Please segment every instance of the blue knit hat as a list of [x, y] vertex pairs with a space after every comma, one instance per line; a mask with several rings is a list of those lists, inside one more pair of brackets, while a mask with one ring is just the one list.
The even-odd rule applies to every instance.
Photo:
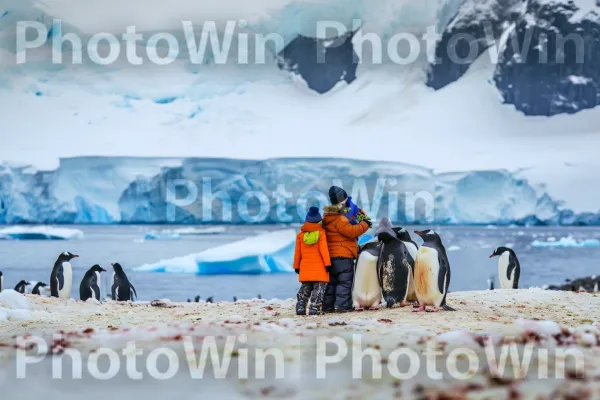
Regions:
[[305, 222], [317, 223], [321, 221], [322, 219], [318, 208], [314, 206], [310, 208], [305, 218]]

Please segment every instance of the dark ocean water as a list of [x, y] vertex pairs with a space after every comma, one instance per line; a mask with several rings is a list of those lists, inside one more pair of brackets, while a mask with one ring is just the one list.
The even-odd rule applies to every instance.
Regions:
[[[169, 227], [133, 226], [79, 226], [85, 235], [83, 240], [63, 241], [0, 241], [0, 269], [4, 274], [6, 288], [12, 288], [21, 279], [48, 282], [53, 263], [60, 252], [68, 251], [81, 255], [73, 263], [74, 270], [73, 297], [78, 298], [79, 283], [87, 269], [97, 263], [110, 270], [110, 262], [121, 262], [137, 290], [140, 300], [167, 298], [178, 301], [184, 301], [197, 295], [204, 299], [212, 295], [215, 300], [231, 300], [234, 295], [240, 299], [253, 298], [260, 294], [264, 298], [285, 298], [294, 297], [299, 286], [296, 274], [241, 275], [200, 276], [188, 274], [173, 274], [132, 272], [132, 268], [143, 264], [197, 252], [278, 228], [273, 226], [265, 227], [248, 226], [228, 228], [227, 232], [217, 235], [183, 236], [181, 240], [141, 240], [147, 231], [155, 229], [165, 229]], [[589, 239], [600, 239], [600, 228], [553, 228], [433, 227], [441, 236], [447, 249], [452, 269], [451, 291], [485, 289], [488, 277], [496, 275], [497, 259], [487, 258], [496, 246], [507, 245], [514, 248], [521, 262], [521, 287], [540, 286], [544, 284], [561, 283], [564, 279], [596, 274], [600, 275], [600, 248], [531, 248], [532, 241], [571, 236], [578, 240]]]

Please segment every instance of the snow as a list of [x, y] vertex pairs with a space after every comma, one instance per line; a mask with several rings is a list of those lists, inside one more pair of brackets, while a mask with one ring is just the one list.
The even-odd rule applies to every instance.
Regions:
[[69, 228], [61, 228], [49, 226], [35, 226], [31, 227], [25, 226], [14, 226], [11, 227], [0, 229], [0, 237], [5, 236], [15, 240], [64, 240], [83, 239], [83, 233], [81, 230]]
[[24, 295], [19, 293], [12, 289], [6, 289], [0, 293], [0, 304], [10, 309], [22, 309], [26, 310], [30, 307], [27, 299]]
[[288, 229], [261, 234], [228, 244], [209, 249], [203, 252], [165, 260], [161, 260], [155, 263], [143, 265], [133, 269], [139, 272], [190, 273], [201, 275], [232, 274], [251, 274], [285, 272], [291, 272], [296, 235], [296, 230]]
[[181, 239], [182, 236], [191, 236], [214, 235], [224, 233], [227, 231], [227, 228], [223, 226], [214, 226], [216, 227], [197, 228], [191, 227], [175, 229], [166, 229], [159, 231], [150, 231], [145, 234], [144, 239], [149, 240], [176, 240]]
[[589, 78], [582, 76], [577, 76], [571, 75], [566, 78], [571, 82], [571, 83], [576, 84], [584, 85], [589, 83], [593, 81], [591, 78]]
[[561, 248], [570, 247], [580, 248], [585, 247], [600, 247], [600, 241], [596, 239], [586, 239], [578, 241], [571, 236], [564, 237], [557, 240], [549, 237], [547, 241], [536, 240], [531, 243], [531, 247], [557, 247]]

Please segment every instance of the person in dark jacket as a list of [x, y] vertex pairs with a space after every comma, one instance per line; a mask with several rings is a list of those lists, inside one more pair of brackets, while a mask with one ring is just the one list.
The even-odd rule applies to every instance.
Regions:
[[358, 238], [372, 226], [368, 218], [354, 225], [350, 221], [344, 214], [344, 205], [348, 198], [347, 194], [341, 187], [333, 186], [329, 190], [329, 196], [332, 206], [325, 206], [322, 224], [327, 234], [327, 242], [331, 261], [330, 280], [326, 290], [323, 305], [323, 312], [344, 312], [352, 310], [352, 297], [351, 293], [353, 284], [355, 263], [358, 253]]

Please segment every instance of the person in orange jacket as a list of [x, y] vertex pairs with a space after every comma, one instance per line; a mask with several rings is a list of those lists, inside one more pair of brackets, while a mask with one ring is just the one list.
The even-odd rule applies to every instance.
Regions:
[[318, 315], [322, 314], [322, 305], [326, 287], [329, 281], [329, 269], [331, 264], [327, 242], [326, 233], [320, 223], [322, 219], [318, 207], [310, 207], [301, 231], [297, 234], [294, 261], [294, 269], [299, 276], [298, 278], [301, 283], [301, 287], [297, 296], [296, 315], [305, 315], [307, 304], [310, 299], [309, 315]]
[[330, 206], [325, 206], [322, 224], [327, 234], [328, 247], [331, 259], [330, 278], [323, 301], [323, 312], [343, 312], [352, 311], [352, 289], [355, 271], [355, 262], [358, 256], [358, 238], [373, 225], [363, 210], [358, 210], [366, 217], [356, 224], [351, 222], [345, 212], [348, 196], [345, 190], [333, 185], [329, 190]]

